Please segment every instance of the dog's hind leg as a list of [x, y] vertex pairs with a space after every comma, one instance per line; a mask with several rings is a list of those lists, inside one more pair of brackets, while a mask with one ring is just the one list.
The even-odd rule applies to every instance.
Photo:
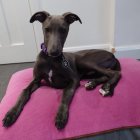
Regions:
[[94, 65], [94, 69], [100, 73], [108, 77], [109, 78], [105, 84], [103, 84], [103, 85], [99, 91], [103, 96], [112, 96], [114, 92], [114, 89], [117, 84], [119, 81], [121, 77], [121, 72], [119, 71], [117, 71], [109, 69], [102, 68], [96, 65], [95, 67]]
[[103, 85], [99, 91], [103, 96], [112, 96], [114, 92], [114, 89], [117, 84], [119, 81], [121, 77], [121, 75], [120, 71], [115, 71], [111, 70], [109, 73], [110, 73], [110, 77], [108, 81], [105, 83]]
[[102, 77], [90, 80], [85, 84], [85, 88], [88, 90], [92, 90], [93, 89], [97, 87], [95, 86], [99, 86], [98, 85], [103, 83], [107, 81], [108, 80], [110, 79], [106, 76], [102, 76]]
[[93, 65], [92, 66], [90, 62], [85, 62], [87, 63], [83, 63], [82, 66], [97, 72], [102, 75], [107, 76], [109, 79], [107, 81], [102, 87], [99, 91], [103, 96], [110, 96], [108, 95], [112, 96], [114, 91], [114, 89], [121, 77], [121, 72], [116, 70], [108, 69], [101, 67], [95, 64]]
[[29, 100], [31, 95], [40, 85], [40, 83], [41, 79], [34, 79], [29, 85], [26, 89], [24, 89], [19, 98], [16, 104], [8, 111], [3, 120], [3, 125], [4, 127], [8, 127], [10, 126], [15, 122], [22, 111], [25, 105], [28, 101]]

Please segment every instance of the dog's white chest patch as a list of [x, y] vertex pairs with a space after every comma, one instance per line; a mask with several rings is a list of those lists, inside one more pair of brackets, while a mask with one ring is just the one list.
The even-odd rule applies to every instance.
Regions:
[[51, 69], [48, 74], [48, 79], [51, 83], [52, 82], [52, 78], [51, 80], [53, 73], [53, 71]]

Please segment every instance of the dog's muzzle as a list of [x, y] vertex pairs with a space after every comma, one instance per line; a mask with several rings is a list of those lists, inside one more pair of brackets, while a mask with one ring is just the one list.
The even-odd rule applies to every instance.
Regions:
[[48, 54], [47, 48], [43, 42], [41, 45], [41, 47], [42, 51], [47, 55], [53, 57], [58, 57], [63, 53], [58, 52], [60, 51], [56, 51], [49, 53]]

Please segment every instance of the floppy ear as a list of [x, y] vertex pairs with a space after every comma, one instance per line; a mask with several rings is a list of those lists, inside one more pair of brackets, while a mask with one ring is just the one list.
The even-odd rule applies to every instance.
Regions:
[[64, 13], [63, 15], [65, 19], [69, 24], [73, 23], [73, 22], [78, 20], [82, 25], [82, 21], [81, 20], [77, 15], [70, 12], [66, 12], [68, 13]]
[[49, 16], [51, 15], [47, 12], [45, 11], [41, 11], [36, 13], [31, 17], [30, 22], [31, 23], [32, 23], [37, 20], [38, 21], [42, 23], [45, 21], [48, 16]]

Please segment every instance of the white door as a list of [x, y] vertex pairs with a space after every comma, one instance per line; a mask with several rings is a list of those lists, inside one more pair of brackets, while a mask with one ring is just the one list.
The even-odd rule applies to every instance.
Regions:
[[0, 0], [0, 64], [13, 63], [26, 62], [30, 62], [35, 60], [37, 53], [37, 47], [34, 34], [33, 25], [29, 23], [29, 20], [31, 16], [30, 6], [29, 5], [29, 1], [27, 0]]

